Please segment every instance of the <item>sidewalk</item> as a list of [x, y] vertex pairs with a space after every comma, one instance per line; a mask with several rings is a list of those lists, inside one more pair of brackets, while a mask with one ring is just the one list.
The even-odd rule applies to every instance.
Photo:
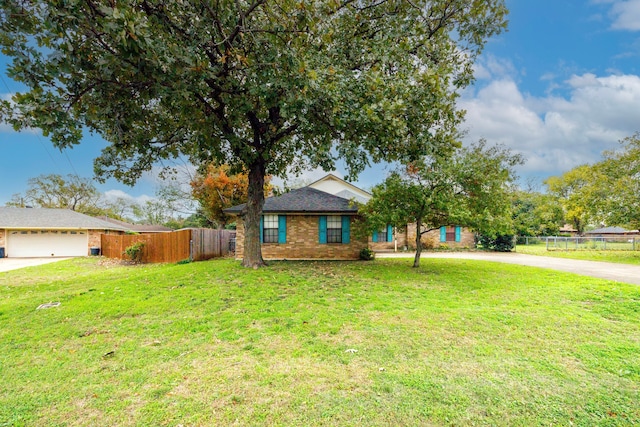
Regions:
[[[589, 261], [521, 254], [515, 253], [481, 252], [423, 252], [420, 259], [437, 258], [446, 258], [491, 261], [527, 266], [545, 268], [609, 280], [640, 285], [640, 266], [594, 261]], [[414, 258], [415, 253], [411, 252], [396, 253], [376, 253], [376, 258]]]
[[0, 258], [0, 272], [3, 272], [27, 267], [40, 265], [70, 259], [69, 257], [49, 257], [45, 258]]

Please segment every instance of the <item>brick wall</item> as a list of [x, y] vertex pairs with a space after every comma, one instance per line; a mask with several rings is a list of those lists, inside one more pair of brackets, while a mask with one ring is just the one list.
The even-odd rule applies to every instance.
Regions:
[[398, 228], [394, 230], [394, 234], [391, 242], [373, 242], [372, 237], [373, 236], [369, 236], [369, 248], [375, 251], [390, 251], [394, 250], [396, 245], [395, 241], [397, 240], [397, 248], [400, 252], [407, 245], [406, 236], [407, 238], [406, 227], [402, 228]]
[[105, 231], [99, 230], [89, 230], [88, 233], [88, 255], [90, 252], [90, 248], [95, 247], [101, 248], [101, 234]]
[[[440, 242], [440, 229], [431, 231], [423, 235], [421, 239], [426, 248], [437, 248], [445, 244], [451, 248], [471, 248], [475, 247], [474, 233], [465, 228], [461, 230], [461, 242]], [[393, 239], [397, 241], [397, 249], [402, 251], [406, 247], [411, 250], [415, 249], [416, 227], [415, 223], [409, 224], [405, 227], [396, 229]], [[395, 241], [389, 242], [373, 242], [371, 236], [369, 238], [369, 247], [375, 251], [389, 251], [395, 249]]]
[[[421, 239], [426, 248], [437, 248], [445, 245], [451, 248], [475, 248], [475, 240], [474, 233], [468, 229], [463, 227], [461, 231], [460, 242], [450, 241], [444, 242], [440, 242], [440, 229], [433, 230], [423, 235]], [[409, 248], [415, 249], [416, 229], [416, 223], [407, 225], [406, 236], [406, 240]]]
[[[264, 259], [332, 259], [341, 260], [358, 259], [360, 251], [367, 246], [367, 238], [360, 238], [354, 232], [352, 223], [351, 235], [349, 244], [318, 244], [319, 236], [318, 216], [310, 215], [287, 215], [287, 228], [286, 243], [282, 244], [274, 243], [262, 243], [262, 254]], [[243, 222], [239, 218], [236, 233], [236, 259], [242, 259], [244, 250], [244, 229]]]

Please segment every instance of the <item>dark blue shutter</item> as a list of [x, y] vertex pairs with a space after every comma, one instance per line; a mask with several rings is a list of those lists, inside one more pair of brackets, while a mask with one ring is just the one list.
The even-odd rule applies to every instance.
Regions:
[[376, 231], [378, 230], [374, 231], [372, 237], [372, 241], [373, 243], [377, 243], [378, 241], [378, 231]]
[[456, 242], [460, 242], [461, 240], [461, 227], [457, 226], [455, 228], [455, 240]]
[[286, 216], [284, 215], [279, 215], [278, 218], [278, 243], [281, 244], [286, 243], [286, 223], [287, 225]]
[[342, 243], [345, 244], [349, 244], [350, 242], [350, 217], [348, 216], [342, 216]]
[[442, 226], [440, 229], [440, 242], [446, 242], [446, 227]]
[[260, 243], [263, 243], [264, 241], [263, 233], [264, 229], [264, 218], [262, 215], [260, 218]]
[[391, 224], [387, 225], [387, 242], [392, 242], [393, 240], [393, 230]]
[[324, 244], [328, 243], [327, 242], [327, 217], [325, 216], [320, 216], [319, 219], [319, 243]]

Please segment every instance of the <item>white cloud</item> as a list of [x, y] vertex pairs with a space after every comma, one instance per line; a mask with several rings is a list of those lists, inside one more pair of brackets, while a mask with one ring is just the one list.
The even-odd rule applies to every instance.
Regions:
[[103, 198], [107, 201], [114, 202], [120, 199], [125, 200], [131, 203], [136, 203], [142, 205], [148, 201], [155, 199], [147, 195], [143, 195], [135, 197], [128, 193], [122, 190], [112, 189], [113, 190], [108, 190], [103, 193]]
[[517, 74], [517, 70], [510, 60], [496, 57], [490, 54], [485, 55], [480, 57], [478, 61], [474, 65], [474, 75], [477, 80], [487, 80], [509, 76], [513, 76]]
[[609, 16], [612, 20], [611, 28], [617, 30], [640, 31], [640, 0], [592, 0], [592, 3], [597, 4], [604, 4], [611, 5], [609, 12]]
[[465, 96], [459, 105], [467, 110], [466, 125], [468, 130], [467, 143], [485, 137], [490, 143], [501, 143], [524, 155], [527, 162], [521, 170], [521, 175], [547, 176], [562, 173], [580, 164], [596, 162], [601, 159], [602, 151], [615, 147], [620, 139], [639, 130], [638, 115], [640, 108], [640, 77], [633, 75], [614, 75], [601, 77], [591, 74], [573, 75], [562, 87], [570, 93], [566, 98], [557, 96], [535, 97], [524, 95], [512, 78], [505, 78], [493, 81], [473, 96]]
[[640, 31], [640, 0], [628, 0], [626, 1], [617, 1], [613, 4], [610, 12], [613, 18], [612, 28], [619, 30]]

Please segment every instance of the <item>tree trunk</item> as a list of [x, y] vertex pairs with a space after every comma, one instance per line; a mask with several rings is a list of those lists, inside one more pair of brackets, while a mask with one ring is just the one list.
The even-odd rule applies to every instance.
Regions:
[[416, 252], [413, 265], [413, 268], [419, 268], [420, 264], [420, 260], [422, 249], [422, 244], [421, 240], [422, 232], [422, 227], [421, 218], [417, 218], [416, 221]]
[[245, 267], [258, 268], [266, 265], [262, 257], [260, 237], [260, 220], [264, 203], [265, 164], [263, 160], [259, 160], [250, 165], [248, 184], [248, 200], [245, 208], [242, 213], [242, 217], [244, 224], [244, 253], [242, 265]]

